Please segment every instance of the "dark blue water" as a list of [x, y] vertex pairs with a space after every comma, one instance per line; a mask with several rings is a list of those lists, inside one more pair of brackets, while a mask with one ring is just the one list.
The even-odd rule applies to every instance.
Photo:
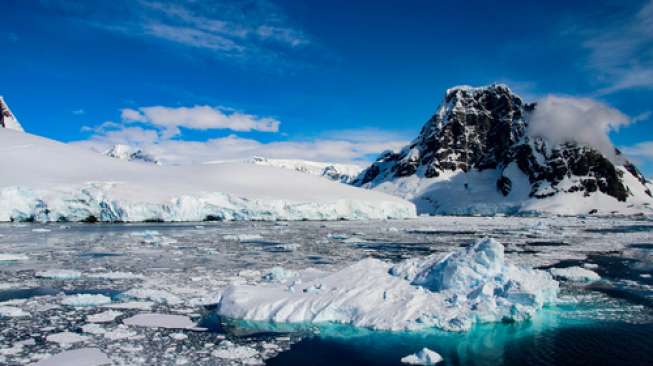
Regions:
[[520, 365], [623, 365], [636, 366], [653, 365], [653, 324], [638, 325], [621, 322], [570, 322], [566, 324], [560, 322], [548, 325], [531, 323], [483, 325], [467, 333], [458, 333], [422, 335], [402, 335], [387, 333], [369, 333], [351, 337], [333, 336], [326, 334], [305, 339], [292, 346], [291, 350], [283, 353], [268, 361], [267, 365], [298, 366], [302, 365], [327, 366], [401, 365], [400, 359], [426, 346], [441, 354], [445, 361], [439, 365], [477, 365], [481, 366]]

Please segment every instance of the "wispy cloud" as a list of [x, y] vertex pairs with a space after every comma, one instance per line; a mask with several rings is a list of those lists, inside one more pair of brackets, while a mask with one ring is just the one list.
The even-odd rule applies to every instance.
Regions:
[[280, 7], [266, 0], [231, 1], [219, 0], [193, 1], [117, 0], [100, 4], [101, 11], [95, 8], [96, 3], [54, 0], [44, 0], [43, 4], [47, 7], [74, 18], [84, 24], [126, 36], [148, 39], [157, 39], [188, 47], [203, 49], [221, 57], [240, 60], [251, 58], [277, 59], [280, 54], [311, 44], [309, 37], [300, 29], [293, 24]]
[[582, 43], [584, 47], [589, 50], [589, 68], [596, 73], [601, 83], [605, 85], [598, 91], [597, 95], [604, 95], [628, 89], [639, 88], [653, 88], [653, 0], [650, 0], [634, 14], [627, 18], [599, 29], [585, 30], [586, 40]]

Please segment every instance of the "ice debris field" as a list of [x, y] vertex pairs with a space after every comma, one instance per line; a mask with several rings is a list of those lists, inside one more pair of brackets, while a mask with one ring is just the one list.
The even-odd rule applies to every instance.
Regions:
[[[386, 365], [415, 364], [478, 364], [479, 356], [489, 364], [503, 364], [509, 358], [548, 350], [540, 340], [537, 347], [514, 343], [578, 324], [618, 324], [624, 335], [610, 339], [631, 339], [616, 351], [625, 361], [635, 353], [632, 348], [650, 346], [645, 336], [653, 321], [653, 222], [645, 218], [524, 218], [442, 217], [392, 221], [318, 222], [210, 222], [199, 224], [1, 224], [0, 234], [0, 364], [15, 365], [165, 365], [308, 364], [317, 351], [324, 365], [341, 361], [328, 358], [346, 354], [352, 363]], [[556, 348], [547, 357], [567, 354]], [[569, 349], [571, 357], [583, 347]], [[510, 353], [511, 346], [520, 349], [522, 353]], [[601, 343], [601, 337], [585, 337]]]

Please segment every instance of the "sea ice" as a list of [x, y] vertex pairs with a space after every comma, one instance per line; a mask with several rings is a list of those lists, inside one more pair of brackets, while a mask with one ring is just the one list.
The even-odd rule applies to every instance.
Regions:
[[97, 314], [89, 315], [86, 318], [87, 321], [91, 323], [106, 323], [111, 322], [123, 314], [122, 312], [110, 310], [108, 310]]
[[51, 334], [46, 337], [46, 341], [57, 343], [61, 345], [66, 345], [78, 343], [83, 342], [89, 339], [89, 337], [80, 335], [76, 333], [66, 331], [64, 332]]
[[73, 270], [56, 269], [54, 270], [48, 270], [44, 271], [36, 272], [35, 276], [37, 277], [50, 279], [63, 280], [71, 280], [78, 279], [82, 276], [81, 272]]
[[82, 348], [73, 350], [65, 351], [48, 358], [35, 363], [33, 366], [99, 366], [112, 364], [106, 355], [96, 348]]
[[6, 254], [0, 253], [0, 262], [7, 261], [13, 262], [14, 261], [19, 261], [28, 260], [29, 258], [28, 256], [21, 254]]
[[159, 303], [165, 303], [171, 305], [177, 305], [182, 303], [182, 300], [177, 296], [169, 292], [163, 290], [149, 289], [132, 289], [120, 295], [129, 298], [149, 300]]
[[29, 317], [30, 315], [29, 313], [25, 311], [20, 308], [11, 306], [0, 306], [0, 317]]
[[504, 246], [492, 239], [482, 239], [473, 245], [445, 256], [437, 255], [407, 260], [396, 265], [370, 258], [362, 260], [334, 273], [300, 272], [292, 286], [267, 281], [258, 285], [234, 284], [223, 290], [218, 309], [219, 314], [232, 318], [259, 321], [306, 323], [336, 322], [366, 328], [393, 330], [415, 330], [435, 327], [453, 331], [467, 330], [476, 322], [495, 322], [505, 320], [522, 320], [530, 317], [545, 304], [557, 300], [558, 284], [548, 272], [520, 267], [504, 262]]
[[123, 323], [127, 325], [142, 327], [174, 329], [197, 329], [197, 326], [188, 316], [165, 314], [150, 313], [148, 314], [138, 314], [123, 320]]
[[98, 294], [77, 294], [75, 295], [71, 295], [66, 297], [62, 300], [62, 304], [65, 305], [77, 307], [90, 307], [109, 304], [112, 301], [111, 298], [104, 295]]
[[401, 362], [406, 364], [415, 365], [434, 365], [444, 360], [441, 355], [427, 348], [423, 348], [423, 349], [414, 354], [409, 355], [401, 358]]
[[574, 267], [560, 268], [552, 268], [549, 270], [554, 277], [577, 282], [586, 282], [597, 281], [601, 279], [600, 275], [593, 271], [581, 267], [573, 266]]
[[238, 346], [229, 341], [224, 341], [220, 343], [219, 348], [212, 352], [212, 356], [223, 359], [228, 359], [232, 360], [241, 359], [248, 359], [253, 357], [257, 355], [258, 351], [250, 347], [244, 346]]

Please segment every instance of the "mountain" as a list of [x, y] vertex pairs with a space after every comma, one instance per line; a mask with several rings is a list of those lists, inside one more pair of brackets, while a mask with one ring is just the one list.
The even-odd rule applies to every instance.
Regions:
[[159, 165], [159, 161], [151, 155], [138, 148], [134, 148], [128, 145], [120, 144], [116, 144], [104, 152], [103, 154], [109, 157], [118, 159], [122, 160], [133, 161], [156, 164]]
[[137, 164], [103, 156], [85, 148], [62, 143], [30, 134], [2, 128], [0, 134], [3, 157], [0, 161], [0, 172], [12, 172], [4, 175], [0, 181], [0, 221], [108, 221], [191, 221], [214, 220], [307, 220], [368, 219], [406, 218], [415, 216], [415, 205], [398, 197], [358, 188], [290, 170], [240, 163], [219, 164], [208, 170], [206, 165], [162, 166], [151, 164]]
[[9, 108], [7, 104], [2, 96], [0, 96], [0, 128], [6, 128], [11, 129], [22, 132], [24, 131], [22, 127], [18, 121]]
[[399, 152], [386, 151], [351, 184], [401, 196], [415, 203], [419, 213], [440, 214], [519, 214], [540, 212], [562, 214], [652, 213], [653, 202], [650, 187], [638, 169], [616, 150], [612, 160], [593, 147], [573, 142], [557, 143], [529, 134], [529, 118], [538, 106], [534, 103], [526, 103], [503, 84], [476, 88], [461, 86], [447, 90], [444, 101], [423, 127], [418, 137]]

